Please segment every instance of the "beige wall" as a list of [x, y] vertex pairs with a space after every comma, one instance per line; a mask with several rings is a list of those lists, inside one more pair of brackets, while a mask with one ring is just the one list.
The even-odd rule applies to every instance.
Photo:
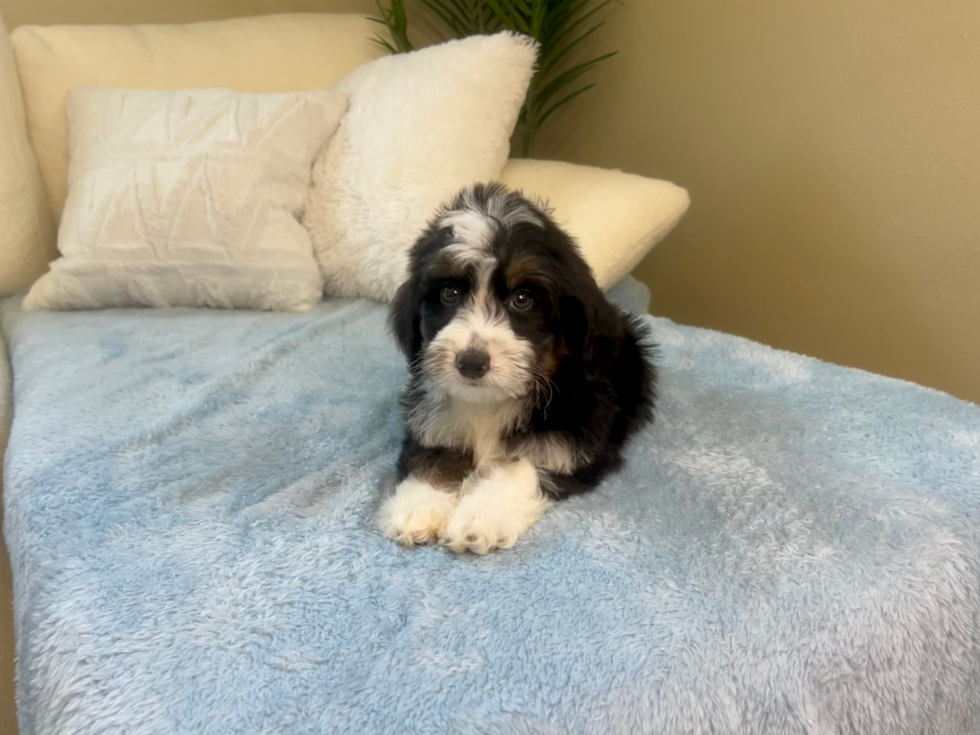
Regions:
[[0, 0], [0, 11], [9, 29], [26, 24], [87, 24], [182, 23], [285, 12], [355, 12], [376, 14], [375, 0]]
[[864, 2], [785, 0], [631, 0], [616, 9], [600, 45], [622, 51], [598, 76], [599, 86], [540, 148], [547, 155], [670, 179], [691, 189], [693, 204], [683, 223], [637, 270], [653, 291], [653, 310], [679, 321], [734, 332], [777, 346], [919, 382], [980, 402], [980, 3], [975, 0], [868, 0]]

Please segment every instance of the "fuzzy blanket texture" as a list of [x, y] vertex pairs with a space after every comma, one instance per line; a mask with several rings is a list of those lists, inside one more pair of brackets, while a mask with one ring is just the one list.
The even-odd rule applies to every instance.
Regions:
[[6, 464], [5, 527], [15, 574], [19, 709], [23, 733], [746, 733], [975, 734], [980, 731], [980, 409], [935, 391], [777, 351], [745, 340], [649, 317], [659, 343], [663, 378], [657, 423], [635, 442], [627, 466], [593, 493], [558, 504], [513, 550], [486, 557], [458, 556], [435, 546], [408, 551], [381, 537], [373, 517], [392, 484], [401, 430], [397, 399], [406, 368], [385, 330], [383, 308], [364, 301], [337, 301], [301, 315], [183, 310], [23, 313], [14, 301], [2, 313], [15, 376], [15, 418]]

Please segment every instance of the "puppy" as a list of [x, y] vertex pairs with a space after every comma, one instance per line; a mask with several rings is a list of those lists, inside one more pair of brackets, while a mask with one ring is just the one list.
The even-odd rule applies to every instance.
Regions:
[[409, 277], [393, 298], [390, 326], [409, 363], [410, 376], [403, 400], [406, 434], [398, 464], [399, 486], [381, 508], [379, 522], [384, 533], [407, 547], [436, 540], [455, 551], [481, 554], [510, 547], [558, 500], [591, 489], [621, 464], [624, 446], [639, 429], [652, 420], [656, 378], [646, 326], [609, 304], [571, 238], [539, 207], [498, 183], [465, 188], [437, 214], [410, 252]]

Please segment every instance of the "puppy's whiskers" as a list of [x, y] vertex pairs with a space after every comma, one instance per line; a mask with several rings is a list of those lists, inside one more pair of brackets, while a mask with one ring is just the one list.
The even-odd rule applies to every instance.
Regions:
[[534, 365], [534, 378], [535, 400], [538, 409], [546, 416], [556, 392], [560, 392], [558, 387], [549, 374], [544, 371], [540, 366]]

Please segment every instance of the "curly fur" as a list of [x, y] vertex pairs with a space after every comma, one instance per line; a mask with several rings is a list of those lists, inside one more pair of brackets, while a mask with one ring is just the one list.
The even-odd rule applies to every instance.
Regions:
[[[394, 297], [390, 319], [392, 330], [409, 363], [410, 375], [404, 398], [406, 436], [399, 463], [399, 479], [416, 489], [420, 481], [461, 501], [465, 496], [486, 496], [487, 509], [505, 504], [524, 507], [513, 525], [505, 518], [474, 545], [450, 532], [459, 509], [449, 511], [442, 525], [432, 526], [432, 513], [425, 513], [431, 532], [415, 533], [408, 518], [394, 518], [395, 498], [382, 508], [382, 524], [396, 539], [437, 539], [458, 550], [487, 551], [515, 540], [554, 501], [593, 488], [622, 462], [624, 447], [637, 430], [653, 418], [656, 374], [649, 335], [644, 325], [608, 302], [575, 244], [543, 208], [499, 184], [468, 186], [443, 208], [415, 244], [410, 255], [410, 276]], [[525, 462], [534, 472], [511, 469], [519, 490], [487, 494], [488, 477], [500, 486], [503, 468]], [[456, 362], [470, 351], [490, 367], [479, 377], [466, 376]]]

